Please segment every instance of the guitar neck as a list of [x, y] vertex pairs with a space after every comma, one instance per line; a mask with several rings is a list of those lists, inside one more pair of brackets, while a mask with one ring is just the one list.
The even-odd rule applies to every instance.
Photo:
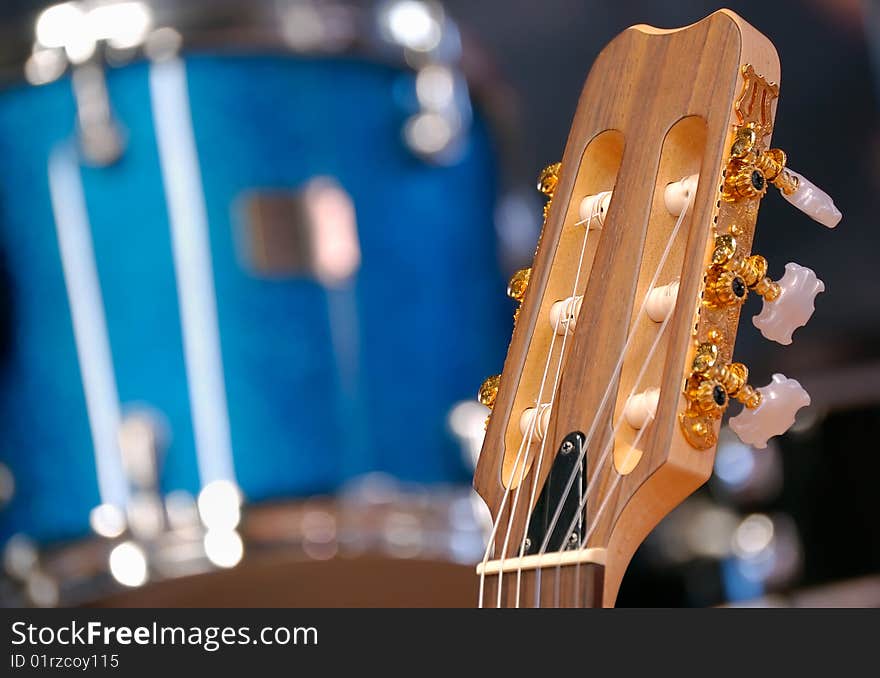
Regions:
[[562, 160], [542, 172], [538, 187], [550, 200], [532, 267], [513, 276], [508, 293], [520, 303], [504, 371], [481, 386], [480, 401], [492, 409], [473, 484], [494, 517], [489, 545], [479, 569], [483, 607], [612, 607], [626, 567], [639, 545], [662, 518], [710, 477], [721, 422], [732, 400], [743, 410], [728, 421], [743, 443], [760, 448], [787, 429], [810, 398], [797, 382], [777, 373], [769, 385], [757, 389], [748, 382], [748, 368], [733, 357], [741, 306], [749, 292], [764, 299], [764, 307], [753, 323], [766, 338], [786, 345], [814, 311], [813, 298], [825, 288], [810, 269], [790, 263], [779, 282], [768, 278], [768, 261], [751, 250], [759, 204], [771, 183], [784, 198], [826, 227], [834, 228], [841, 216], [828, 195], [786, 166], [787, 154], [770, 146], [778, 94], [779, 62], [771, 42], [733, 13], [723, 9], [700, 22], [676, 31], [635, 25], [602, 50], [585, 84]]
[[[712, 360], [730, 365], [739, 305], [711, 307], [704, 304], [714, 239], [736, 227], [737, 258], [748, 255], [760, 195], [728, 203], [720, 191], [735, 129], [753, 132], [750, 147], [766, 148], [772, 126], [779, 67], [773, 44], [734, 14], [723, 10], [685, 29], [667, 31], [639, 25], [624, 32], [604, 49], [593, 66], [583, 90], [561, 164], [545, 184], [551, 200], [495, 400], [474, 482], [495, 518], [490, 565], [500, 570], [482, 575], [483, 605], [542, 606], [612, 606], [629, 560], [650, 529], [709, 477], [722, 406], [740, 384], [706, 382], [699, 403], [713, 416], [683, 423], [679, 416], [690, 409], [682, 391], [699, 340], [714, 338]], [[674, 283], [673, 303], [662, 315], [647, 312], [648, 295]], [[695, 176], [693, 188], [684, 187], [688, 208], [664, 201], [670, 185]], [[635, 396], [652, 405], [648, 415], [625, 414]], [[685, 438], [690, 430], [701, 432], [705, 441]], [[736, 218], [729, 217], [727, 204], [736, 205]]]
[[[548, 564], [508, 571], [503, 578], [496, 576], [487, 576], [485, 580], [484, 597], [487, 606], [506, 608], [527, 607], [546, 608], [596, 608], [613, 606], [613, 602], [606, 603], [604, 595], [604, 565], [599, 563], [578, 562], [565, 564]], [[499, 584], [502, 592], [499, 598]]]

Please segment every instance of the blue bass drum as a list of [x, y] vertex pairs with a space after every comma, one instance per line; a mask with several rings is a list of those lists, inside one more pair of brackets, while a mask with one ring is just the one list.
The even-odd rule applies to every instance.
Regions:
[[[165, 27], [155, 11], [143, 42], [150, 57], [103, 69], [102, 51], [78, 62], [67, 48], [65, 73], [51, 80], [50, 45], [30, 59], [29, 78], [52, 82], [11, 85], [0, 94], [0, 211], [5, 331], [0, 369], [0, 457], [15, 491], [0, 512], [0, 542], [21, 534], [41, 545], [89, 535], [91, 526], [107, 537], [136, 526], [111, 524], [145, 497], [196, 496], [211, 484], [239, 488], [248, 503], [332, 493], [349, 480], [371, 471], [422, 484], [468, 483], [470, 474], [446, 421], [453, 404], [472, 398], [482, 378], [502, 361], [511, 323], [492, 227], [498, 169], [486, 119], [470, 107], [463, 78], [448, 61], [425, 59], [416, 69], [347, 53], [325, 55], [202, 48], [176, 51], [180, 34]], [[132, 416], [150, 431], [140, 437], [125, 429]], [[138, 454], [144, 445], [163, 451], [153, 461]], [[95, 507], [111, 510], [95, 527]]]

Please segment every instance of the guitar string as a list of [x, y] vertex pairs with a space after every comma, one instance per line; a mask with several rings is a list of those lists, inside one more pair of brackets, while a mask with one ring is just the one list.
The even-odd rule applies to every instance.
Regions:
[[[500, 506], [489, 537], [482, 561], [482, 570], [480, 578], [479, 597], [479, 608], [484, 607], [485, 583], [485, 567], [489, 559], [489, 555], [492, 551], [497, 532], [510, 492], [510, 485], [505, 490]], [[531, 438], [538, 418], [533, 418], [529, 428], [529, 436], [524, 435], [515, 459], [511, 473], [511, 478], [515, 477], [523, 452], [531, 442]], [[556, 334], [555, 330], [549, 349], [541, 387], [542, 392], [552, 358]], [[522, 460], [522, 468], [518, 490], [521, 486], [528, 456], [528, 452]], [[595, 211], [589, 218], [575, 223], [576, 226], [593, 219], [596, 214]], [[585, 241], [589, 230], [588, 226]], [[499, 580], [499, 593], [501, 583]], [[539, 403], [541, 394], [539, 392]]]
[[[623, 361], [636, 333], [631, 330], [611, 375], [607, 387], [585, 439], [582, 453], [578, 461], [578, 465], [582, 462], [588, 448], [588, 444], [594, 435], [599, 420], [599, 416], [607, 404], [616, 377], [622, 366]], [[670, 252], [689, 205], [686, 204], [675, 225], [660, 260], [656, 272], [647, 288], [647, 292], [635, 317], [633, 330], [644, 314], [649, 294], [655, 287]], [[576, 474], [573, 471], [563, 492], [562, 501], [558, 507], [551, 522], [550, 531], [556, 527], [561, 511], [562, 505], [570, 492]], [[549, 537], [545, 536], [540, 553], [544, 553], [548, 545]]]
[[[663, 321], [646, 356], [629, 394], [627, 400], [633, 397], [637, 391], [655, 351], [658, 347], [672, 316], [671, 312]], [[599, 471], [605, 464], [613, 448], [613, 443], [626, 416], [622, 412], [612, 430], [608, 442], [605, 446], [596, 464], [597, 472], [590, 482], [594, 482], [598, 477]], [[592, 487], [589, 482], [575, 513], [575, 518], [570, 524], [565, 535], [564, 544], [574, 533], [575, 526], [580, 520], [589, 498]], [[630, 446], [636, 448], [647, 427], [647, 423], [639, 431]], [[578, 549], [583, 548], [589, 534], [585, 534], [584, 541], [579, 544]], [[557, 577], [561, 577], [561, 564], [557, 564]], [[615, 483], [623, 476], [617, 472]], [[601, 508], [596, 515], [596, 521], [598, 521]], [[594, 529], [595, 523], [587, 529]], [[614, 485], [609, 492], [613, 491]]]
[[[501, 608], [501, 602], [503, 590], [503, 566], [506, 555], [519, 501], [527, 467], [526, 461], [530, 455], [532, 440], [543, 410], [541, 407], [547, 379], [552, 361], [554, 345], [558, 336], [559, 323], [562, 317], [560, 313], [555, 322], [541, 383], [536, 401], [535, 414], [530, 424], [526, 448], [527, 452], [521, 471], [509, 517], [504, 541], [500, 552], [497, 591], [497, 607]], [[586, 225], [578, 265], [571, 296], [576, 295], [580, 276], [582, 271], [585, 251], [593, 218], [598, 215], [599, 200], [595, 200], [591, 214]], [[558, 383], [567, 337], [567, 332], [563, 339], [550, 402], [546, 406], [552, 408]], [[547, 437], [545, 434], [540, 450], [541, 459], [546, 446]], [[519, 598], [518, 589], [516, 602], [518, 608]], [[525, 532], [528, 527], [528, 520], [525, 521]], [[540, 468], [540, 460], [537, 467], [532, 465], [533, 469]], [[535, 483], [539, 474], [535, 473]], [[582, 222], [576, 222], [576, 226]]]
[[[479, 597], [478, 608], [483, 608], [484, 604], [485, 576], [485, 568], [489, 558], [489, 554], [492, 552], [497, 531], [500, 525], [501, 517], [510, 493], [510, 488], [508, 485], [505, 489], [500, 506], [487, 542], [487, 544], [482, 561], [482, 568], [480, 576]], [[524, 435], [514, 461], [511, 477], [515, 476], [527, 439]]]
[[[561, 565], [557, 565], [556, 576], [554, 583], [554, 606], [558, 608], [559, 604], [561, 581]], [[539, 566], [536, 571], [535, 607], [540, 609], [540, 589], [543, 576], [542, 570]], [[576, 563], [574, 592], [575, 600], [577, 599], [580, 573], [580, 562]], [[583, 454], [585, 449], [581, 438], [578, 438], [579, 454]], [[581, 486], [581, 478], [578, 482], [579, 502], [583, 497], [583, 489]], [[578, 522], [582, 522], [580, 513], [576, 511], [575, 515], [578, 519]], [[561, 542], [564, 546], [569, 537], [566, 534], [566, 538]]]
[[[567, 303], [565, 309], [565, 321], [562, 320], [563, 314], [558, 315], [554, 324], [554, 335], [558, 334], [560, 322], [564, 322], [565, 326], [561, 348], [551, 393], [551, 400], [547, 406], [551, 411], [557, 395], [557, 390], [566, 353], [566, 347], [569, 337], [574, 333], [569, 331], [574, 307], [574, 301], [580, 281], [590, 230], [594, 219], [598, 217], [601, 199], [596, 199], [593, 204], [589, 218], [575, 222], [574, 226], [585, 225], [585, 232], [579, 257], [577, 270], [572, 288], [572, 293], [569, 298], [573, 301]], [[536, 463], [531, 467], [535, 470], [528, 504], [529, 509], [534, 506], [540, 470], [549, 436], [545, 435], [542, 440]], [[529, 520], [525, 520], [523, 528], [523, 533], [518, 554], [519, 562], [517, 568], [516, 599], [516, 607], [519, 607], [522, 576], [522, 559], [524, 555], [528, 531]], [[507, 551], [503, 549], [502, 555]], [[515, 505], [512, 513], [515, 513]]]
[[[599, 416], [607, 404], [608, 399], [612, 391], [612, 387], [635, 334], [635, 324], [640, 321], [645, 309], [650, 292], [654, 289], [691, 203], [688, 198], [683, 208], [670, 235], [667, 243], [640, 307], [635, 317], [633, 328], [630, 332], [612, 373], [609, 382], [587, 434], [575, 465], [570, 475], [539, 551], [538, 555], [544, 554], [548, 546], [550, 537], [559, 520], [564, 503], [570, 492], [574, 481], [577, 476], [577, 470], [582, 463], [599, 421]], [[587, 492], [595, 479], [595, 474], [587, 483]], [[537, 596], [541, 595], [538, 589]]]
[[[493, 524], [493, 528], [489, 538], [482, 562], [483, 568], [480, 579], [480, 602], [479, 607], [483, 607], [485, 584], [485, 567], [494, 544], [501, 518], [509, 496], [511, 483], [505, 489], [497, 516]], [[520, 472], [520, 478], [517, 488], [521, 486], [525, 471], [528, 454], [523, 459], [522, 454], [524, 450], [528, 449], [537, 419], [535, 417], [530, 423], [528, 436], [524, 435], [517, 453], [511, 473], [511, 481], [516, 475], [520, 460], [522, 459], [522, 468]], [[551, 339], [550, 353], [545, 371], [549, 370], [549, 363], [552, 356], [553, 339]], [[500, 589], [501, 581], [499, 581], [499, 596], [498, 605], [500, 608]]]
[[[573, 518], [564, 536], [563, 544], [571, 537], [578, 522], [582, 522], [584, 508], [613, 447], [613, 442], [624, 419], [622, 412], [611, 433], [608, 443], [599, 458], [595, 466], [596, 470], [588, 482]], [[647, 368], [673, 314], [669, 313], [663, 321], [645, 358], [627, 400], [635, 395]], [[681, 214], [668, 244], [672, 243], [677, 235], [677, 228], [681, 223], [689, 205], [686, 204]], [[588, 531], [578, 548], [583, 548], [589, 535], [598, 523], [598, 515], [596, 521], [588, 527]], [[558, 582], [561, 577], [561, 564], [557, 564], [556, 571], [557, 586], [555, 602], [558, 606]], [[642, 436], [646, 427], [642, 427], [631, 445], [636, 448]], [[662, 257], [658, 269], [662, 269], [665, 262]], [[644, 312], [644, 303], [639, 311], [637, 318]], [[656, 278], [647, 289], [652, 290], [656, 282]], [[621, 476], [618, 474], [614, 487]], [[612, 383], [617, 374], [612, 375]], [[595, 430], [595, 419], [592, 429]]]
[[[591, 439], [596, 427], [598, 420], [598, 415], [594, 420], [592, 424], [586, 440], [583, 444], [582, 449], [579, 453], [577, 461], [563, 493], [563, 498], [554, 514], [551, 524], [538, 555], [545, 553], [549, 541], [549, 537], [558, 522], [564, 502], [570, 492], [574, 478], [577, 477], [577, 470], [580, 466], [586, 453], [586, 443]], [[673, 230], [659, 263], [658, 267], [648, 288], [650, 292], [655, 286], [658, 278], [667, 258], [689, 206], [689, 202], [686, 202]], [[485, 571], [485, 564], [488, 560], [488, 556], [500, 523], [501, 512], [500, 510], [495, 522], [489, 542], [483, 559], [484, 569], [481, 575], [480, 596], [480, 607], [483, 607]], [[618, 360], [617, 364], [613, 373], [612, 379], [606, 391], [599, 409], [600, 412], [606, 404], [613, 380], [621, 366], [631, 340], [634, 335], [631, 333]], [[537, 416], [534, 418], [530, 427], [529, 436], [522, 439], [524, 443], [528, 440], [530, 445], [532, 435], [534, 432], [534, 425], [537, 421]], [[499, 580], [498, 603], [499, 607], [502, 593], [501, 587], [503, 574], [502, 568], [499, 568]], [[549, 368], [549, 363], [552, 359], [552, 354], [553, 340], [551, 340], [551, 352], [548, 356], [548, 362], [545, 368], [544, 380], [542, 378], [542, 391], [547, 372]], [[521, 445], [520, 450], [514, 463], [514, 467], [512, 475], [516, 475], [516, 468], [521, 456], [523, 445]], [[637, 315], [637, 322], [643, 312], [647, 301], [647, 294]], [[506, 505], [506, 501], [509, 497], [509, 489], [508, 487], [502, 500], [502, 509]], [[517, 488], [517, 496], [521, 490], [522, 482], [520, 481]], [[521, 477], [524, 473], [525, 469], [525, 461], [524, 459]], [[508, 525], [508, 532], [513, 516], [512, 513]], [[595, 479], [595, 476], [588, 484], [588, 491], [591, 484]], [[586, 228], [585, 239], [588, 234], [590, 228]], [[540, 393], [537, 403], [540, 403], [542, 393]], [[537, 594], [539, 600], [540, 598], [540, 592], [538, 589]], [[503, 562], [504, 552], [502, 552], [502, 560]], [[519, 601], [517, 598], [517, 605]]]
[[[586, 550], [586, 544], [588, 539], [597, 525], [614, 491], [624, 476], [617, 473], [615, 478], [597, 510], [594, 521], [589, 525], [583, 540], [579, 545], [578, 550]], [[639, 432], [634, 439], [632, 445], [633, 447], [637, 446], [644, 432], [647, 427], [643, 427]]]

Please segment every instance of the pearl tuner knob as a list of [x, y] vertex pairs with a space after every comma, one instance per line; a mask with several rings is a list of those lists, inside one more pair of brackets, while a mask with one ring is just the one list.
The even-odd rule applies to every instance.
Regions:
[[583, 300], [583, 296], [574, 296], [558, 302], [554, 303], [550, 310], [550, 323], [557, 334], [562, 335], [569, 333], [573, 333], [576, 328], [577, 321]]
[[696, 192], [699, 178], [699, 175], [695, 174], [683, 178], [679, 181], [668, 184], [665, 189], [664, 194], [664, 200], [667, 210], [674, 216], [679, 216], [686, 207], [692, 200]]
[[581, 222], [589, 228], [602, 228], [605, 220], [612, 195], [612, 191], [604, 191], [599, 193], [585, 197], [581, 202], [579, 206], [579, 215]]
[[819, 223], [828, 228], [835, 228], [842, 218], [842, 214], [836, 206], [830, 196], [800, 174], [789, 169], [783, 171], [795, 179], [798, 187], [792, 192], [787, 194], [783, 189], [782, 194], [786, 201], [793, 205]]
[[550, 417], [551, 408], [549, 404], [541, 404], [536, 407], [526, 409], [522, 414], [520, 420], [520, 431], [524, 437], [531, 437], [532, 440], [541, 441], [547, 433]]
[[792, 263], [787, 263], [785, 275], [777, 282], [780, 290], [779, 295], [773, 300], [764, 300], [762, 311], [753, 318], [753, 323], [761, 332], [764, 337], [784, 345], [791, 344], [793, 331], [806, 324], [815, 310], [814, 301], [816, 296], [825, 290], [824, 284], [811, 269]]
[[662, 322], [671, 314], [674, 309], [677, 297], [679, 286], [679, 281], [674, 281], [668, 284], [654, 288], [648, 295], [645, 305], [645, 310], [649, 317], [655, 322]]
[[628, 424], [635, 429], [641, 429], [648, 425], [655, 417], [658, 405], [660, 392], [659, 388], [650, 388], [629, 398], [625, 404], [623, 414]]
[[759, 449], [765, 448], [770, 438], [785, 432], [794, 424], [796, 411], [810, 404], [810, 396], [797, 381], [778, 373], [773, 375], [771, 383], [757, 390], [761, 395], [761, 402], [756, 409], [745, 408], [741, 413], [729, 420], [729, 426], [744, 443]]

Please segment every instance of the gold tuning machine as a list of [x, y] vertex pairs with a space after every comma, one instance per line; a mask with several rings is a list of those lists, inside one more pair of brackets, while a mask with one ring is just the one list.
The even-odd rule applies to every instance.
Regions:
[[750, 290], [754, 291], [766, 301], [774, 301], [779, 295], [781, 290], [779, 284], [771, 280], [767, 275], [768, 264], [766, 259], [760, 255], [752, 255], [736, 262], [736, 270]]
[[760, 141], [762, 134], [753, 122], [737, 128], [730, 152], [730, 156], [724, 175], [722, 197], [728, 201], [763, 197], [769, 184], [775, 185], [781, 192], [785, 200], [827, 228], [835, 228], [842, 216], [830, 196], [804, 177], [788, 167], [786, 154], [780, 149], [762, 149]]
[[[507, 288], [507, 295], [517, 303], [517, 307], [514, 313], [514, 323], [516, 323], [521, 309], [521, 305], [529, 285], [532, 271], [531, 266], [517, 270], [510, 279]], [[558, 185], [561, 163], [557, 162], [545, 167], [538, 176], [537, 189], [549, 199], [544, 207], [544, 218], [546, 219], [550, 203]], [[489, 408], [493, 408], [496, 400], [500, 382], [500, 375], [494, 375], [487, 378], [482, 384], [478, 392], [478, 401]]]
[[679, 415], [680, 424], [687, 441], [696, 449], [707, 449], [715, 445], [717, 441], [714, 431], [714, 422], [720, 419], [729, 404], [731, 398], [736, 399], [749, 409], [756, 409], [761, 403], [761, 393], [748, 384], [748, 369], [744, 364], [735, 362], [726, 365], [718, 362], [719, 349], [715, 342], [707, 341], [698, 345], [693, 361], [691, 374], [687, 380], [684, 393], [687, 403], [686, 410]]
[[753, 122], [738, 128], [731, 147], [729, 160], [725, 173], [723, 198], [728, 201], [763, 197], [766, 192], [768, 184], [773, 184], [786, 195], [792, 195], [798, 188], [798, 177], [786, 170], [787, 155], [780, 149], [759, 150], [759, 135]]
[[780, 295], [780, 286], [767, 276], [768, 263], [763, 256], [753, 255], [746, 257], [736, 257], [737, 246], [734, 236], [727, 234], [716, 237], [710, 266], [707, 275], [704, 303], [713, 308], [719, 308], [743, 303], [750, 289], [767, 301], [774, 301]]
[[514, 312], [514, 323], [518, 318], [522, 302], [529, 284], [532, 269], [529, 267], [518, 270], [514, 273], [509, 282], [507, 290], [507, 295], [518, 303], [516, 310]]
[[[521, 309], [521, 305], [529, 285], [532, 271], [531, 266], [517, 270], [510, 279], [507, 288], [507, 295], [517, 303], [517, 307], [514, 313], [514, 323], [516, 323]], [[544, 219], [546, 219], [551, 201], [558, 185], [561, 162], [556, 162], [545, 167], [538, 176], [537, 189], [549, 199], [544, 206]], [[478, 392], [478, 401], [490, 409], [494, 408], [500, 384], [500, 375], [494, 375], [487, 378], [481, 385]]]
[[561, 166], [560, 161], [549, 165], [544, 168], [539, 175], [537, 187], [540, 192], [549, 198], [553, 197], [558, 183]]
[[532, 269], [529, 267], [518, 270], [514, 273], [509, 282], [507, 290], [507, 295], [512, 299], [520, 303], [523, 301], [530, 279]]
[[494, 407], [500, 383], [500, 375], [494, 375], [487, 378], [480, 387], [478, 394], [478, 401], [482, 404], [491, 409]]
[[547, 196], [548, 199], [543, 208], [543, 216], [545, 220], [548, 214], [550, 205], [558, 184], [561, 167], [561, 163], [557, 162], [549, 165], [544, 168], [539, 175], [537, 184], [537, 188], [543, 195]]
[[[544, 219], [546, 220], [550, 204], [558, 184], [561, 162], [556, 162], [545, 167], [538, 176], [537, 189], [549, 199], [544, 206]], [[507, 290], [507, 295], [521, 305], [528, 287], [531, 275], [531, 267], [517, 270], [510, 279]], [[514, 322], [519, 318], [520, 306], [514, 311]]]

